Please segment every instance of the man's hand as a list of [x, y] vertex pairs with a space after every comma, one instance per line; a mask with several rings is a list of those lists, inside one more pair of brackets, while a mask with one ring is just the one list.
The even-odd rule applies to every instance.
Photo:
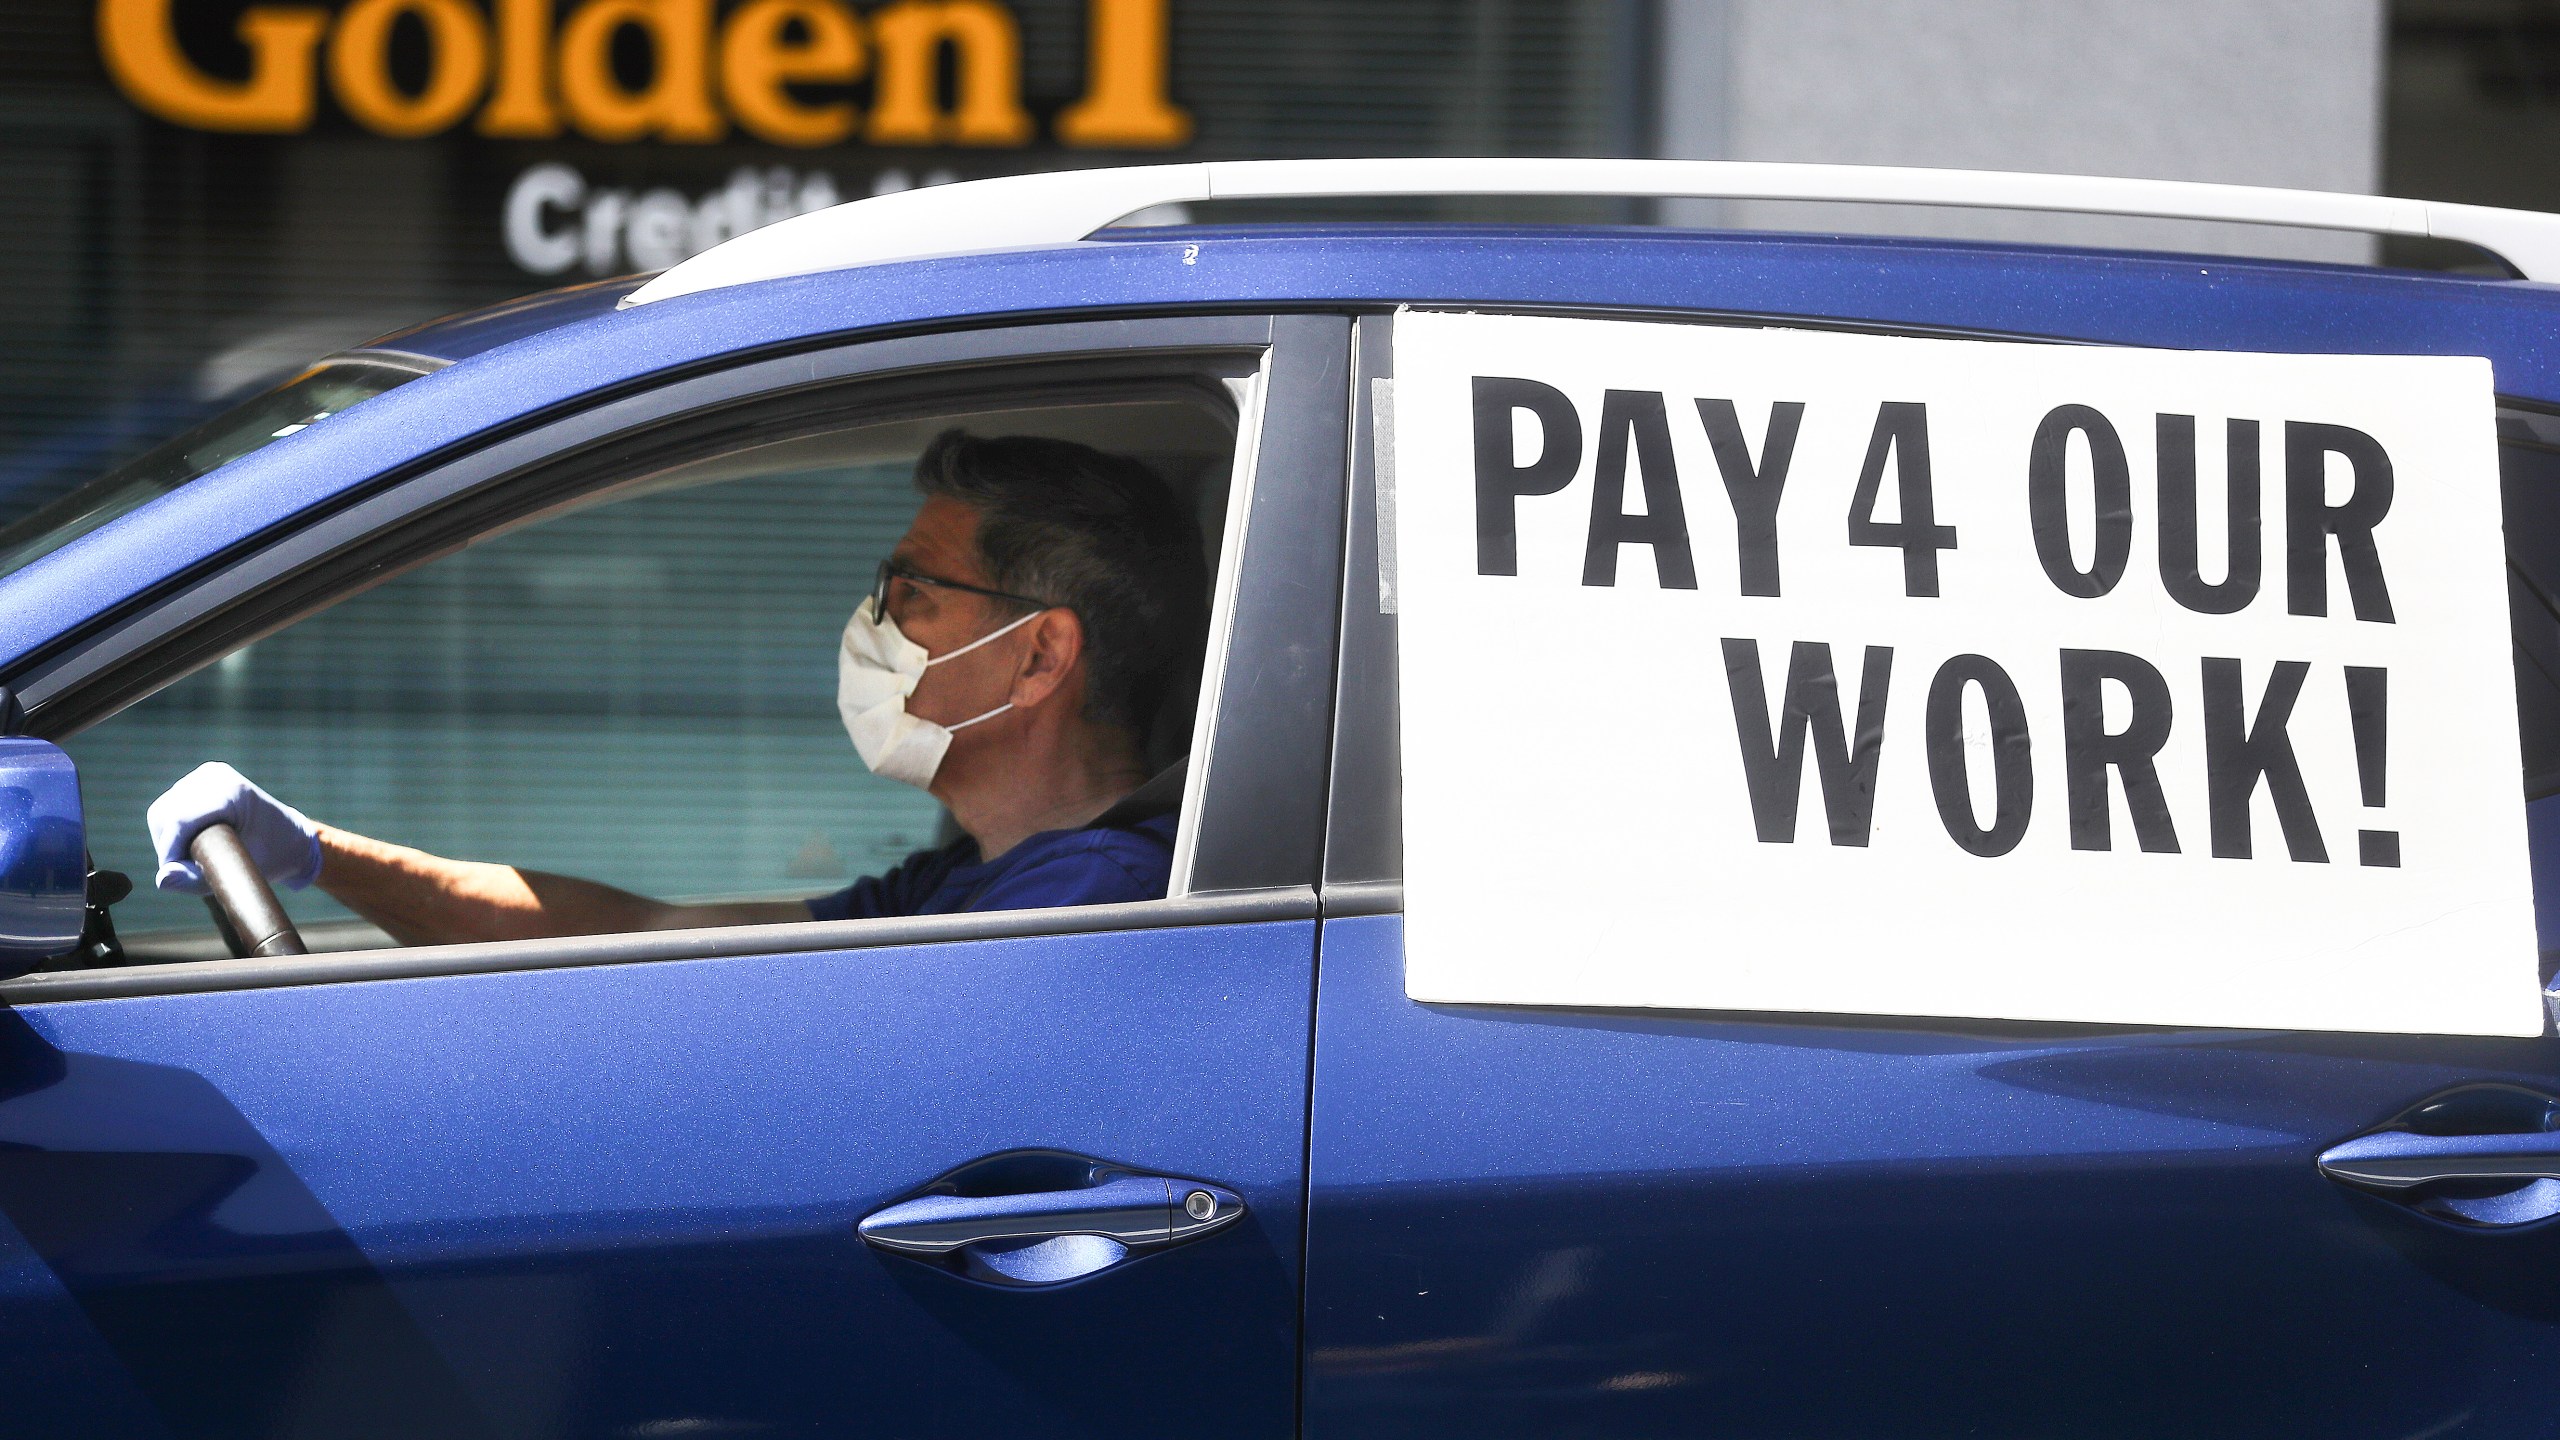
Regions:
[[160, 861], [154, 884], [163, 891], [205, 894], [208, 887], [188, 851], [195, 837], [209, 825], [228, 823], [239, 835], [254, 863], [270, 882], [297, 890], [310, 886], [320, 871], [322, 858], [317, 826], [301, 813], [275, 799], [228, 764], [209, 761], [175, 784], [147, 808], [147, 823]]

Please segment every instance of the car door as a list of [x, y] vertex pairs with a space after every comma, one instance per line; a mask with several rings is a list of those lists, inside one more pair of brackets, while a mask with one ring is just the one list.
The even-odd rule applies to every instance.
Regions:
[[[1132, 905], [156, 964], [36, 975], [8, 983], [0, 1027], [0, 1348], [11, 1372], [0, 1432], [33, 1435], [665, 1436], [1291, 1433], [1295, 1415], [1306, 1058], [1337, 581], [1348, 321], [1300, 315], [1049, 325], [906, 337], [741, 365], [616, 400], [438, 465], [257, 549], [19, 681], [38, 729], [74, 751], [171, 678], [251, 696], [295, 630], [241, 646], [435, 555], [495, 554], [598, 487], [792, 440], [824, 409], [911, 428], [950, 413], [1124, 400], [1134, 387], [1232, 382], [1238, 427], [1213, 623], [1170, 898]], [[716, 735], [633, 761], [630, 787], [693, 793], [699, 834], [609, 831], [597, 844], [716, 865], [732, 806], [793, 803], [722, 784], [746, 762]], [[764, 653], [737, 636], [688, 659], [662, 607], [603, 705], [564, 718], [549, 763], [572, 770], [615, 744], [617, 716], [691, 713], [647, 664], [732, 663], [737, 684]], [[545, 779], [537, 762], [484, 778], [470, 760], [417, 787], [465, 835]], [[419, 643], [392, 707], [470, 706], [506, 684]], [[653, 541], [530, 566], [541, 586], [602, 586], [609, 616]], [[301, 744], [315, 774], [366, 773], [368, 742], [420, 748], [422, 732], [336, 729]], [[92, 837], [136, 823], [122, 779], [90, 779]], [[192, 733], [200, 748], [245, 743], [256, 714], [224, 700]], [[754, 742], [788, 748], [799, 731], [764, 727]], [[324, 662], [307, 685], [354, 684]]]
[[[2560, 1349], [2560, 1183], [2519, 1178], [2371, 1194], [2323, 1173], [2322, 1157], [2356, 1136], [2395, 1128], [2459, 1154], [2547, 1155], [2560, 1088], [2560, 1041], [1423, 1004], [1404, 995], [1392, 571], [1378, 584], [1377, 414], [1391, 400], [1388, 321], [1364, 319], [1311, 1129], [1306, 1402], [1310, 1435], [2310, 1435], [2431, 1436], [2547, 1434]], [[2552, 790], [2555, 494], [2550, 393], [2529, 354], [2499, 358], [2500, 412], [2529, 797]], [[1608, 856], [1558, 847], [1556, 885], [1595, 907], [1609, 903]], [[2530, 805], [2550, 954], [2553, 807]], [[2412, 332], [2409, 349], [2480, 353], [2504, 342]], [[2232, 343], [2198, 321], [2187, 344]]]

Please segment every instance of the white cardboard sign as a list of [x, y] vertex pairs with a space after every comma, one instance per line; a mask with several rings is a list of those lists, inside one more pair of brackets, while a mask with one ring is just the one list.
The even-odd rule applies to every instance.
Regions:
[[2428, 1033], [2542, 1033], [2503, 570], [2490, 367], [2481, 359], [2166, 352], [1642, 323], [1406, 312], [1397, 322], [1392, 471], [1402, 690], [1408, 994], [1422, 1001], [1847, 1013]]

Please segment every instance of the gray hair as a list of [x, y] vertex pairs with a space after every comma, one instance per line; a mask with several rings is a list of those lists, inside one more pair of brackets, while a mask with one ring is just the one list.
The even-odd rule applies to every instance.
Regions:
[[954, 428], [939, 435], [916, 461], [915, 484], [920, 493], [965, 503], [979, 513], [976, 547], [994, 586], [1074, 611], [1083, 626], [1088, 670], [1087, 713], [1098, 722], [1126, 729], [1144, 743], [1149, 726], [1176, 680], [1198, 665], [1205, 636], [1208, 581], [1198, 527], [1165, 483], [1138, 461], [1070, 442], [1031, 436], [981, 438]]

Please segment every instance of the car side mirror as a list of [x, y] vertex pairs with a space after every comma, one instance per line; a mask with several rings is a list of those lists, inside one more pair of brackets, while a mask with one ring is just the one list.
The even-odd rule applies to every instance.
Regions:
[[83, 934], [88, 871], [83, 811], [75, 765], [63, 750], [48, 741], [24, 736], [0, 737], [0, 977], [21, 974], [78, 946]]

